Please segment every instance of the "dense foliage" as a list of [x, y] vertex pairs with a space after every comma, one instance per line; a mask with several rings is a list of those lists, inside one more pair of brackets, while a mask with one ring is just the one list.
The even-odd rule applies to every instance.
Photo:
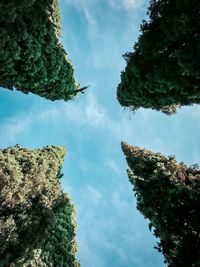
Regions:
[[31, 92], [51, 100], [63, 99], [68, 100], [74, 97], [78, 93], [77, 89], [78, 85], [73, 76], [74, 71], [71, 63], [63, 47], [59, 42], [60, 32], [60, 18], [58, 4], [58, 0], [32, 0], [28, 1], [22, 0], [18, 1], [14, 0], [9, 1], [1, 0], [0, 5], [0, 86], [10, 89], [15, 88], [25, 93]]
[[141, 28], [141, 34], [138, 40], [134, 46], [134, 51], [123, 55], [127, 62], [127, 66], [121, 75], [121, 82], [118, 86], [117, 97], [121, 105], [135, 110], [141, 107], [159, 110], [167, 114], [171, 114], [176, 112], [176, 108], [182, 105], [190, 105], [194, 103], [200, 103], [200, 30], [200, 0], [151, 0], [149, 10], [149, 21], [143, 21]]
[[31, 266], [38, 267], [52, 267], [56, 266], [63, 267], [79, 267], [80, 265], [78, 261], [76, 261], [75, 257], [77, 250], [77, 246], [75, 238], [75, 231], [76, 227], [75, 220], [75, 213], [74, 208], [68, 195], [67, 194], [63, 194], [64, 205], [59, 207], [54, 212], [54, 219], [52, 224], [48, 228], [42, 240], [38, 242], [36, 248], [29, 251], [27, 256], [22, 258], [13, 265], [13, 267], [20, 266], [27, 267]]
[[132, 147], [122, 142], [122, 148], [129, 166], [128, 174], [130, 181], [134, 186], [134, 191], [137, 198], [137, 208], [144, 216], [150, 220], [150, 230], [153, 226], [155, 236], [161, 238], [157, 248], [164, 256], [169, 267], [200, 267], [200, 210], [199, 206], [200, 202], [200, 170], [195, 166], [188, 167], [182, 163], [177, 163], [174, 157], [165, 157], [158, 153], [153, 153], [147, 150], [141, 149], [137, 147]]
[[41, 244], [41, 248], [44, 259], [44, 262], [46, 262], [47, 266], [72, 267], [78, 267], [81, 265], [76, 261], [75, 257], [77, 250], [77, 246], [75, 238], [75, 231], [76, 227], [75, 218], [75, 213], [74, 208], [71, 202], [69, 197], [65, 195], [66, 204], [56, 212], [54, 223], [50, 229], [48, 230], [46, 240], [43, 240]]
[[[74, 209], [67, 195], [62, 192], [59, 179], [61, 166], [63, 162], [65, 154], [65, 148], [61, 147], [48, 147], [41, 149], [29, 150], [16, 146], [17, 147], [0, 150], [0, 246], [0, 266], [24, 267], [29, 266], [53, 266], [74, 267], [79, 265], [75, 259], [76, 251], [74, 213]], [[63, 264], [55, 265], [59, 260]]]

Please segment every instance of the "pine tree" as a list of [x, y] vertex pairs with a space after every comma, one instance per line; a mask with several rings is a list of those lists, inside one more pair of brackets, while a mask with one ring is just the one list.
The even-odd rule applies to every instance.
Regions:
[[59, 40], [60, 36], [60, 16], [58, 4], [58, 0], [33, 0], [29, 1], [21, 0], [20, 1], [12, 0], [8, 1], [2, 0], [0, 4], [0, 86], [6, 88], [13, 90], [14, 88], [25, 93], [31, 92], [47, 99], [54, 100], [64, 99], [66, 101], [73, 98], [77, 94], [77, 90], [79, 86], [74, 79], [74, 72], [72, 64]]
[[[65, 154], [65, 148], [52, 146], [41, 149], [30, 150], [16, 146], [17, 147], [0, 150], [0, 246], [0, 266], [22, 267], [35, 266], [50, 266], [75, 267], [79, 266], [75, 258], [76, 254], [74, 208], [68, 196], [62, 192], [59, 178], [62, 177], [60, 173]], [[59, 261], [63, 263], [60, 266], [55, 263]]]
[[127, 65], [125, 69], [121, 74], [121, 82], [118, 86], [117, 93], [117, 97], [121, 105], [135, 110], [141, 107], [146, 108], [150, 108], [161, 111], [169, 115], [175, 113], [177, 108], [183, 105], [190, 105], [195, 103], [200, 104], [200, 36], [200, 4], [199, 0], [151, 0], [149, 10], [149, 21], [143, 21], [141, 28], [141, 33], [138, 40], [134, 46], [134, 51], [124, 55]]
[[185, 266], [200, 267], [200, 211], [199, 207], [200, 199], [200, 170], [195, 166], [188, 167], [182, 163], [177, 163], [174, 157], [165, 157], [159, 153], [153, 153], [147, 150], [127, 145], [126, 143], [122, 143], [122, 148], [129, 166], [128, 172], [129, 180], [133, 184], [135, 193], [137, 200], [137, 208], [144, 216], [150, 220], [150, 231], [153, 226], [155, 236], [160, 238], [157, 249], [162, 252], [169, 267], [181, 267]]

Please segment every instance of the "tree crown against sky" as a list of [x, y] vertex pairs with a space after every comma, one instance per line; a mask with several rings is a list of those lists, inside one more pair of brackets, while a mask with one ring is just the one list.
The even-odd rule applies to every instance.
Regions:
[[[0, 189], [0, 224], [1, 228], [0, 239], [0, 266], [24, 267], [29, 266], [51, 266], [74, 267], [79, 265], [75, 258], [77, 248], [75, 238], [75, 230], [76, 226], [74, 217], [75, 213], [74, 208], [68, 195], [63, 193], [61, 188], [60, 181], [61, 174], [60, 173], [65, 154], [65, 148], [52, 146], [41, 149], [30, 150], [16, 146], [16, 147], [0, 150], [0, 174], [1, 178]], [[56, 265], [59, 261], [61, 265]]]
[[60, 42], [60, 14], [57, 0], [46, 0], [16, 1], [9, 1], [2, 0], [0, 4], [0, 86], [6, 88], [11, 89], [15, 88], [25, 93], [31, 92], [47, 99], [54, 100], [64, 99], [66, 101], [73, 98], [78, 92], [79, 85], [75, 80], [73, 67], [63, 47]]
[[[32, 144], [30, 143], [35, 141], [31, 141], [34, 139], [30, 137], [32, 136], [29, 136], [29, 140], [30, 144]], [[22, 137], [21, 136], [23, 135], [26, 136], [26, 134], [24, 135], [24, 133], [21, 133], [20, 136], [18, 136], [19, 139], [20, 137], [22, 141]], [[40, 126], [42, 129], [41, 125], [43, 124], [40, 124], [39, 127], [38, 126], [37, 124], [38, 129], [37, 127], [38, 132], [40, 132], [40, 129], [39, 128]], [[55, 134], [55, 139], [54, 139], [56, 143], [57, 141], [57, 134]], [[42, 141], [43, 139], [43, 142], [46, 142], [46, 138], [45, 140], [46, 137], [47, 136], [43, 137]], [[36, 132], [34, 131], [32, 131], [33, 137]], [[66, 127], [64, 131], [62, 128], [62, 132], [63, 130], [66, 134], [67, 131], [66, 130]], [[118, 231], [119, 236], [121, 232], [122, 231]], [[121, 226], [118, 226], [118, 229], [121, 229], [119, 227]], [[19, 101], [20, 100], [22, 101], [24, 100], [21, 100], [19, 97]], [[76, 164], [79, 165], [77, 162], [76, 160]], [[19, 117], [23, 119], [23, 115], [22, 117]], [[105, 186], [106, 188], [107, 183]], [[56, 126], [55, 123], [54, 126]], [[72, 126], [74, 126], [73, 123]], [[97, 168], [96, 168], [97, 170], [99, 169]], [[92, 247], [92, 246], [90, 243], [91, 247]], [[127, 248], [124, 249], [125, 251], [126, 249]], [[115, 255], [114, 252], [113, 255]], [[15, 98], [18, 99], [17, 97]], [[34, 111], [36, 110], [35, 108]], [[64, 142], [63, 139], [62, 141]], [[88, 199], [90, 196], [89, 194], [89, 196]], [[135, 128], [137, 128], [136, 126]], [[3, 127], [2, 129], [4, 129]], [[90, 136], [89, 134], [88, 136]], [[36, 140], [35, 142], [37, 142]], [[128, 226], [127, 228], [129, 228]], [[95, 244], [94, 242], [93, 244]], [[134, 247], [133, 245], [132, 247]], [[67, 28], [67, 27], [66, 26], [66, 28]], [[109, 74], [109, 71], [108, 72]], [[8, 97], [8, 99], [9, 99], [9, 98]], [[28, 110], [27, 109], [27, 111], [28, 111]], [[19, 111], [18, 110], [18, 112], [19, 112]], [[14, 113], [13, 112], [13, 114], [14, 114]], [[5, 121], [6, 121], [6, 120], [5, 119]], [[51, 123], [51, 122], [50, 121], [50, 123]], [[158, 123], [159, 125], [159, 122]], [[122, 123], [122, 125], [123, 125], [123, 124]], [[47, 128], [47, 127], [46, 126], [46, 128]], [[68, 126], [68, 128], [69, 128], [69, 127]], [[89, 128], [89, 127], [88, 126], [88, 128]], [[70, 137], [70, 134], [69, 135]], [[52, 134], [52, 136], [53, 136], [53, 135]], [[66, 136], [66, 135], [65, 134], [65, 136]], [[134, 138], [134, 135], [133, 136]], [[27, 138], [28, 137], [26, 137], [26, 138]], [[64, 136], [64, 138], [65, 138], [65, 137]], [[77, 142], [77, 139], [76, 140]], [[141, 139], [140, 138], [140, 140], [141, 140]], [[35, 144], [35, 143], [34, 142], [34, 144]], [[95, 151], [95, 153], [96, 153], [96, 152]], [[93, 156], [93, 155], [92, 154], [92, 156]], [[97, 164], [97, 166], [98, 166], [98, 165]], [[96, 167], [96, 166], [95, 165], [95, 167]], [[108, 188], [108, 187], [107, 186], [107, 188]], [[112, 189], [112, 188], [111, 187], [111, 189]], [[80, 191], [79, 190], [79, 192], [80, 192]], [[77, 193], [77, 195], [78, 195], [78, 194]], [[85, 200], [85, 202], [86, 202], [86, 201]], [[90, 203], [90, 202], [89, 201], [89, 203]], [[102, 217], [103, 217], [103, 216], [102, 215]], [[98, 219], [99, 219], [99, 218], [98, 217]], [[119, 221], [120, 221], [120, 220], [119, 219]], [[119, 225], [120, 225], [120, 224], [119, 223]], [[100, 232], [100, 231], [99, 230], [99, 232]], [[100, 234], [101, 236], [101, 233]], [[128, 243], [127, 242], [127, 244], [128, 244]], [[130, 246], [129, 245], [129, 247], [130, 247]], [[129, 249], [127, 249], [127, 250], [128, 250]], [[91, 254], [92, 256], [92, 253]], [[130, 261], [131, 263], [131, 260]], [[91, 264], [91, 263], [90, 262], [90, 264]]]
[[174, 157], [165, 157], [159, 153], [153, 153], [147, 150], [132, 146], [122, 143], [122, 148], [129, 166], [128, 172], [129, 180], [133, 184], [135, 193], [137, 200], [137, 208], [144, 216], [150, 220], [149, 227], [154, 229], [154, 235], [160, 239], [157, 247], [158, 251], [162, 252], [169, 267], [174, 267], [191, 266], [196, 267], [200, 265], [200, 212], [199, 208], [200, 196], [200, 170], [195, 166], [188, 167], [182, 163], [177, 163]]
[[200, 4], [198, 0], [191, 1], [187, 0], [183, 1], [179, 0], [151, 0], [149, 10], [149, 21], [143, 21], [141, 28], [141, 33], [138, 40], [134, 46], [134, 51], [124, 55], [127, 65], [125, 69], [121, 74], [121, 80], [117, 90], [117, 97], [121, 105], [135, 110], [141, 107], [146, 108], [150, 108], [161, 111], [169, 115], [175, 113], [177, 108], [183, 105], [189, 105], [200, 102], [200, 63], [198, 59], [200, 56], [200, 35], [199, 31], [200, 25]]

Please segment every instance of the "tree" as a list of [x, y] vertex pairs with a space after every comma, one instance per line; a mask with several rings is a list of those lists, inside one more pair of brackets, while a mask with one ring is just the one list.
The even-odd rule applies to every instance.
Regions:
[[[0, 266], [22, 267], [31, 266], [58, 266], [55, 262], [59, 259], [62, 259], [63, 264], [59, 266], [66, 267], [70, 266], [74, 267], [79, 266], [75, 259], [76, 253], [74, 209], [68, 195], [64, 194], [61, 188], [59, 179], [61, 176], [60, 172], [65, 154], [65, 148], [52, 146], [41, 149], [30, 150], [16, 146], [17, 147], [0, 150], [0, 230]], [[55, 252], [53, 249], [60, 248]]]
[[54, 214], [54, 219], [52, 224], [47, 230], [45, 235], [41, 241], [37, 243], [37, 247], [34, 249], [29, 251], [28, 255], [25, 257], [23, 257], [13, 265], [13, 267], [17, 266], [30, 267], [28, 266], [43, 267], [57, 266], [62, 267], [80, 267], [79, 263], [75, 258], [77, 250], [77, 246], [75, 238], [75, 231], [76, 227], [75, 218], [75, 212], [74, 207], [68, 195], [66, 194], [62, 194], [65, 201], [63, 206], [58, 207]]
[[130, 146], [122, 141], [122, 148], [129, 166], [128, 172], [129, 180], [134, 186], [134, 190], [137, 200], [137, 208], [144, 216], [150, 220], [149, 229], [153, 227], [155, 236], [160, 238], [157, 249], [162, 252], [169, 267], [180, 267], [185, 266], [200, 267], [200, 211], [199, 207], [200, 199], [200, 170], [195, 166], [188, 167], [182, 163], [177, 163], [174, 157], [165, 157], [159, 153], [153, 153], [147, 150]]
[[74, 78], [74, 71], [71, 62], [59, 40], [60, 36], [60, 17], [58, 4], [58, 0], [35, 0], [27, 1], [23, 0], [19, 1], [13, 0], [10, 1], [2, 0], [0, 4], [0, 86], [13, 90], [15, 88], [25, 93], [31, 92], [45, 98], [52, 100], [64, 99], [66, 101], [73, 98], [78, 92], [79, 84], [77, 84]]
[[74, 207], [68, 195], [65, 193], [66, 204], [57, 211], [55, 217], [54, 223], [49, 230], [47, 234], [46, 240], [43, 240], [41, 244], [41, 248], [44, 260], [48, 266], [71, 267], [78, 267], [81, 265], [77, 261], [75, 257], [77, 250], [77, 246], [75, 238], [75, 231], [76, 227], [75, 218], [75, 212]]
[[169, 115], [175, 113], [177, 108], [183, 105], [190, 105], [195, 103], [200, 104], [200, 61], [198, 60], [200, 56], [200, 32], [199, 34], [200, 22], [199, 16], [200, 10], [200, 2], [197, 0], [151, 0], [149, 10], [149, 21], [143, 21], [141, 28], [141, 33], [138, 40], [134, 46], [134, 51], [124, 55], [127, 65], [125, 69], [121, 74], [121, 82], [118, 86], [117, 91], [117, 98], [121, 105], [135, 110], [141, 107], [146, 108], [150, 108], [161, 111]]

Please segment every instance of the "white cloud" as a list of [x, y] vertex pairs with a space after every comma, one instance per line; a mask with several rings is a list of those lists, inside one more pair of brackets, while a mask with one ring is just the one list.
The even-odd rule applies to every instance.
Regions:
[[[39, 127], [44, 125], [48, 128], [48, 124], [55, 125], [61, 124], [65, 127], [72, 125], [79, 128], [83, 127], [89, 131], [95, 129], [101, 133], [105, 139], [109, 139], [117, 141], [120, 143], [121, 140], [132, 140], [137, 130], [132, 122], [135, 115], [134, 115], [131, 121], [126, 114], [122, 112], [118, 117], [114, 118], [112, 114], [110, 114], [108, 109], [102, 105], [93, 91], [88, 91], [85, 95], [81, 95], [76, 101], [71, 101], [66, 103], [62, 102], [53, 102], [45, 106], [34, 106], [27, 112], [17, 114], [5, 121], [0, 127], [0, 136], [4, 143], [15, 142], [20, 135], [24, 135], [35, 126]], [[140, 121], [144, 124], [149, 120], [148, 110], [147, 112], [139, 111], [137, 117], [140, 117]], [[117, 165], [114, 161], [110, 161], [110, 168], [117, 172], [119, 171]], [[95, 90], [95, 85], [93, 89]]]
[[192, 105], [194, 106], [190, 107], [192, 115], [194, 116], [192, 117], [200, 117], [200, 106], [198, 105]]
[[99, 103], [94, 94], [88, 94], [88, 98], [86, 107], [85, 108], [85, 113], [84, 115], [87, 123], [88, 122], [93, 127], [105, 127], [106, 123], [108, 123], [109, 119], [104, 109]]
[[112, 170], [117, 174], [122, 174], [122, 171], [120, 167], [117, 163], [117, 162], [112, 159], [108, 160], [110, 159], [107, 160], [108, 167]]
[[100, 190], [98, 190], [95, 188], [89, 185], [85, 188], [84, 187], [84, 191], [87, 192], [87, 197], [88, 197], [93, 201], [93, 205], [95, 202], [95, 204], [99, 203], [99, 202], [102, 198], [102, 194]]
[[[73, 122], [73, 124], [77, 124], [81, 126], [86, 125], [93, 127], [102, 127], [104, 124], [106, 119], [105, 117], [106, 115], [102, 107], [98, 103], [96, 97], [93, 93], [87, 93], [83, 96], [79, 96], [84, 101], [78, 102], [79, 99], [76, 99], [76, 101], [62, 102], [59, 101], [50, 103], [52, 104], [44, 108], [42, 107], [39, 108], [35, 107], [29, 112], [29, 119], [31, 115], [32, 123], [38, 119], [40, 123], [46, 123], [50, 122], [54, 123], [57, 121], [66, 121], [69, 123]], [[21, 117], [24, 117], [25, 114], [21, 114]]]
[[97, 129], [102, 130], [106, 128], [111, 122], [111, 120], [107, 113], [105, 109], [101, 106], [96, 97], [92, 92], [87, 92], [89, 93], [85, 94], [79, 102], [73, 101], [67, 103], [59, 102], [53, 102], [45, 107], [41, 106], [40, 107], [34, 106], [28, 111], [19, 113], [3, 121], [0, 126], [0, 133], [1, 145], [5, 144], [5, 145], [17, 142], [18, 138], [22, 135], [25, 136], [25, 134], [29, 132], [32, 127], [36, 125], [39, 127], [49, 123], [52, 124], [62, 123], [64, 125], [69, 125], [70, 123], [79, 127], [88, 127], [88, 129]]
[[37, 116], [39, 116], [41, 121], [45, 122], [52, 121], [50, 122], [57, 121], [62, 121], [75, 124], [81, 126], [86, 126], [93, 128], [104, 129], [107, 124], [109, 123], [110, 119], [105, 109], [101, 106], [96, 97], [94, 93], [89, 92], [84, 95], [79, 97], [85, 98], [82, 102], [72, 101], [61, 105], [58, 103], [47, 109], [42, 110]]
[[65, 3], [68, 4], [75, 6], [76, 8], [80, 8], [88, 6], [91, 2], [92, 4], [92, 0], [65, 0]]
[[[126, 9], [136, 9], [144, 4], [145, 0], [107, 0], [109, 1], [104, 1], [108, 3], [109, 3], [110, 6], [114, 8], [123, 7]], [[68, 4], [75, 6], [77, 8], [81, 8], [91, 6], [97, 5], [103, 2], [102, 0], [93, 1], [91, 0], [65, 0], [65, 3]]]
[[143, 5], [144, 1], [142, 0], [123, 0], [122, 3], [123, 1], [123, 5], [126, 9], [130, 10], [131, 9], [135, 9], [133, 10], [137, 9]]
[[108, 115], [107, 115], [105, 110], [99, 103], [96, 97], [93, 93], [87, 93], [86, 96], [85, 103], [81, 104], [78, 107], [77, 103], [70, 103], [69, 105], [66, 103], [64, 108], [65, 110], [63, 114], [65, 119], [68, 120], [72, 120], [74, 124], [75, 123], [81, 125], [87, 125], [92, 128], [96, 128], [100, 129], [104, 128], [107, 123], [108, 123], [109, 119]]
[[20, 115], [12, 116], [14, 117], [10, 118], [6, 121], [0, 126], [0, 134], [1, 146], [3, 145], [7, 146], [8, 145], [17, 143], [17, 139], [21, 134], [26, 132], [28, 131], [31, 124], [31, 120], [30, 117], [24, 117], [21, 113]]
[[[87, 22], [88, 22], [86, 39], [89, 41], [90, 57], [88, 60], [90, 61], [90, 65], [97, 69], [107, 69], [113, 73], [113, 66], [115, 66], [115, 72], [119, 73], [124, 67], [125, 63], [122, 56], [125, 52], [132, 48], [134, 41], [134, 37], [135, 33], [138, 35], [137, 31], [139, 30], [138, 19], [138, 12], [145, 4], [148, 0], [98, 0], [94, 1], [90, 0], [65, 0], [65, 4], [72, 5], [81, 12]], [[116, 27], [120, 14], [126, 17], [126, 21], [121, 19], [121, 22], [125, 24], [119, 26], [121, 27]], [[110, 17], [108, 11], [104, 12], [102, 8], [103, 4], [106, 10], [110, 10]], [[123, 49], [119, 44], [119, 41], [121, 44], [126, 43]], [[114, 15], [116, 15], [116, 21], [113, 21]], [[131, 43], [130, 40], [130, 36], [133, 36]], [[124, 14], [122, 13], [124, 10]]]
[[122, 1], [116, 0], [109, 0], [109, 4], [114, 8], [123, 8], [128, 11], [136, 11], [145, 5], [147, 1], [145, 0], [120, 0]]
[[[102, 267], [106, 266], [108, 257], [115, 266], [129, 266], [130, 264], [135, 266], [142, 267], [143, 261], [142, 254], [149, 254], [156, 253], [153, 248], [155, 241], [148, 229], [147, 224], [139, 213], [135, 208], [135, 202], [131, 189], [127, 191], [123, 183], [122, 187], [116, 185], [112, 188], [108, 187], [109, 188], [104, 187], [96, 188], [90, 185], [77, 188], [71, 188], [71, 193], [75, 201], [75, 206], [77, 210], [78, 236], [78, 245], [79, 257], [83, 266], [94, 267]], [[127, 247], [131, 248], [133, 249], [127, 249]]]
[[97, 23], [89, 9], [86, 7], [84, 9], [84, 13], [87, 20], [90, 25], [95, 25]]
[[[40, 117], [40, 121], [46, 122], [61, 121], [64, 125], [67, 124], [72, 123], [77, 126], [82, 127], [87, 127], [91, 129], [97, 129], [104, 132], [102, 133], [107, 137], [111, 137], [117, 139], [123, 140], [132, 139], [134, 136], [135, 128], [133, 124], [127, 114], [122, 112], [118, 118], [114, 119], [113, 117], [105, 107], [101, 105], [97, 97], [92, 91], [88, 91], [84, 96], [79, 96], [85, 99], [79, 102], [77, 101], [72, 101], [61, 105], [57, 104], [50, 108], [42, 110], [36, 117]], [[140, 110], [138, 113], [137, 117], [140, 117], [140, 121], [144, 124], [149, 121], [149, 111]], [[111, 167], [117, 169], [113, 162]], [[134, 114], [131, 119], [134, 119]]]

